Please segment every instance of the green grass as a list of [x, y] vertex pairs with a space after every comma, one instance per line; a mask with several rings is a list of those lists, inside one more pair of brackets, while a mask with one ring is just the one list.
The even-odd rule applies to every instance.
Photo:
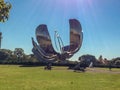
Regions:
[[[43, 70], [43, 67], [20, 67], [16, 65], [0, 65], [0, 90], [120, 90], [120, 74], [106, 73], [97, 73], [93, 72], [77, 73], [70, 70], [68, 70], [64, 67], [54, 67], [53, 70], [49, 71], [47, 70]], [[120, 69], [114, 69], [118, 71]]]

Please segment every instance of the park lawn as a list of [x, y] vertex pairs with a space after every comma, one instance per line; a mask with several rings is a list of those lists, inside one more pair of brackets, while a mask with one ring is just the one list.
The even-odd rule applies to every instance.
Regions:
[[[36, 67], [21, 67], [17, 65], [0, 65], [0, 90], [120, 90], [120, 74], [104, 73], [85, 72], [74, 72], [71, 70], [67, 70], [67, 68], [65, 67], [53, 67], [53, 70], [49, 71], [50, 70], [46, 70], [42, 69], [45, 68], [40, 66]], [[119, 69], [114, 69], [117, 70]]]

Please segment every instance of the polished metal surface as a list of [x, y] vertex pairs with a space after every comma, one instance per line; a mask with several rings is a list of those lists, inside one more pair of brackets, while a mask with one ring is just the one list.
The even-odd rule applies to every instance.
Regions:
[[74, 54], [75, 53], [79, 50], [82, 44], [83, 36], [82, 28], [81, 25], [79, 21], [75, 19], [71, 19], [69, 20], [70, 30], [70, 45], [64, 46], [63, 48], [65, 55], [66, 53], [66, 58], [69, 58], [73, 56]]
[[82, 29], [81, 25], [79, 21], [75, 19], [71, 19], [69, 20], [70, 28], [70, 45], [65, 46], [61, 47], [61, 45], [63, 44], [60, 44], [60, 41], [61, 39], [62, 42], [61, 37], [60, 40], [59, 41], [58, 36], [57, 38], [59, 42], [58, 41], [59, 45], [57, 46], [60, 46], [59, 49], [60, 47], [61, 52], [56, 52], [53, 47], [52, 44], [50, 36], [46, 25], [44, 24], [39, 25], [36, 29], [36, 38], [39, 45], [37, 45], [37, 44], [33, 39], [32, 37], [33, 48], [32, 50], [35, 55], [39, 60], [47, 62], [51, 61], [60, 60], [65, 60], [70, 58], [78, 51], [79, 51], [80, 48], [82, 44], [83, 36]]
[[39, 25], [36, 30], [36, 34], [37, 42], [38, 42], [40, 46], [46, 54], [51, 55], [56, 54], [56, 53], [52, 45], [51, 39], [46, 25], [42, 24], [43, 25]]
[[46, 25], [42, 24], [43, 25], [39, 25], [36, 29], [36, 38], [39, 45], [38, 46], [32, 38], [33, 45], [36, 49], [37, 47], [36, 52], [34, 51], [36, 50], [33, 50], [35, 54], [36, 53], [37, 53], [37, 57], [38, 56], [45, 60], [51, 60], [55, 59], [57, 53], [55, 51], [52, 45], [50, 36]]
[[41, 49], [39, 45], [37, 45], [37, 44], [32, 37], [32, 41], [33, 47], [32, 51], [34, 54], [38, 59], [38, 60], [42, 61], [46, 61], [45, 62], [49, 60], [50, 61], [54, 61], [56, 56], [57, 55], [53, 55], [51, 56], [46, 54], [42, 49], [42, 47]]
[[71, 19], [69, 20], [70, 28], [70, 48], [69, 52], [74, 53], [76, 53], [80, 48], [82, 44], [83, 36], [82, 29], [81, 25], [79, 21], [75, 19]]

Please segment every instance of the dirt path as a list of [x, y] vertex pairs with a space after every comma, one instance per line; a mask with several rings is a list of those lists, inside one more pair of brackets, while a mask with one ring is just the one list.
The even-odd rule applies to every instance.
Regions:
[[86, 72], [90, 72], [101, 73], [107, 73], [120, 74], [120, 69], [112, 69], [110, 70], [106, 68], [88, 68], [87, 67]]

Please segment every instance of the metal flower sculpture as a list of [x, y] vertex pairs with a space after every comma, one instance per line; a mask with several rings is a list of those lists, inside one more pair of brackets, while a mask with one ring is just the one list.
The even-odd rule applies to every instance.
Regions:
[[[33, 40], [33, 37], [32, 40], [33, 48], [32, 50], [34, 54], [38, 59], [39, 60], [43, 62], [47, 62], [48, 63], [53, 62], [59, 60], [63, 61], [64, 60], [71, 58], [76, 52], [78, 52], [82, 44], [83, 36], [82, 29], [81, 25], [79, 21], [75, 19], [71, 19], [69, 20], [70, 28], [70, 45], [64, 46], [62, 40], [56, 31], [55, 32], [55, 37], [56, 37], [55, 39], [59, 39], [58, 40], [58, 44], [60, 44], [55, 46], [58, 47], [59, 45], [60, 52], [56, 51], [55, 50], [52, 45], [51, 39], [47, 28], [47, 25], [41, 24], [43, 25], [39, 25], [36, 29], [36, 37], [38, 44]], [[56, 44], [56, 40], [55, 41]]]

